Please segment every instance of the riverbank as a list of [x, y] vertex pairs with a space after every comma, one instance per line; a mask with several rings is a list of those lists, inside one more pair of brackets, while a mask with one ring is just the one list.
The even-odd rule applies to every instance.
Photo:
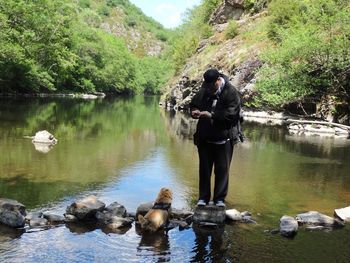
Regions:
[[102, 98], [106, 97], [106, 94], [101, 92], [95, 92], [91, 93], [27, 93], [0, 93], [0, 98], [4, 97], [15, 98], [22, 98], [20, 97], [27, 98], [70, 98], [91, 99], [95, 99]]

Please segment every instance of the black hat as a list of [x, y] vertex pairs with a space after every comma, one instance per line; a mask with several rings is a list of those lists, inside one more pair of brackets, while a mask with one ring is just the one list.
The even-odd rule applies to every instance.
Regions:
[[219, 71], [216, 69], [210, 69], [206, 71], [203, 76], [204, 77], [204, 81], [202, 87], [205, 88], [213, 88], [213, 87], [215, 84], [220, 75]]

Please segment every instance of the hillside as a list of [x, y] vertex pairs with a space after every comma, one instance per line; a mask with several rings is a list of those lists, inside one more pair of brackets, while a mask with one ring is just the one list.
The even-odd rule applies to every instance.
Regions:
[[317, 117], [321, 119], [349, 124], [350, 116], [350, 28], [350, 10], [348, 1], [327, 1], [321, 0], [301, 1], [279, 0], [230, 0], [225, 1], [205, 0], [200, 8], [210, 5], [215, 6], [205, 19], [202, 10], [200, 16], [195, 9], [185, 31], [190, 31], [194, 28], [204, 28], [207, 33], [202, 33], [191, 47], [192, 51], [187, 53], [183, 66], [178, 67], [177, 75], [169, 82], [168, 91], [163, 98], [166, 106], [181, 110], [186, 110], [191, 99], [201, 85], [203, 72], [210, 67], [215, 67], [228, 76], [241, 93], [245, 107], [257, 109], [284, 111], [290, 113]]
[[136, 7], [126, 0], [54, 0], [50, 1], [0, 0], [0, 94], [13, 94], [102, 92], [116, 94], [159, 94], [164, 84], [169, 78], [172, 68], [164, 57], [163, 51], [167, 45], [167, 40], [171, 33], [154, 20], [146, 16]]
[[158, 22], [144, 14], [138, 7], [126, 0], [79, 0], [79, 7], [82, 8], [81, 14], [82, 13], [86, 23], [97, 28], [102, 28], [107, 32], [116, 36], [124, 39], [127, 45], [128, 49], [138, 56], [159, 56], [167, 44], [167, 41], [172, 32], [166, 29]]

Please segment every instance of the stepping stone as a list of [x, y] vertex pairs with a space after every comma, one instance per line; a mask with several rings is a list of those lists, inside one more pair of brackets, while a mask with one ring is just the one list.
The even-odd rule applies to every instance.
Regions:
[[193, 217], [193, 221], [197, 223], [205, 223], [203, 222], [209, 223], [220, 224], [224, 223], [224, 222], [226, 218], [226, 212], [225, 207], [220, 207], [213, 205], [208, 205], [206, 206], [197, 206], [195, 209]]

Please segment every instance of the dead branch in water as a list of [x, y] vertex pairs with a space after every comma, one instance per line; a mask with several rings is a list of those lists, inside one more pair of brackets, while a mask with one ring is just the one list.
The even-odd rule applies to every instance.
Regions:
[[292, 119], [288, 119], [285, 121], [292, 123], [310, 124], [316, 124], [328, 126], [332, 126], [341, 128], [347, 130], [349, 133], [350, 131], [350, 126], [345, 125], [336, 123], [329, 122], [323, 121], [316, 121], [300, 120]]

